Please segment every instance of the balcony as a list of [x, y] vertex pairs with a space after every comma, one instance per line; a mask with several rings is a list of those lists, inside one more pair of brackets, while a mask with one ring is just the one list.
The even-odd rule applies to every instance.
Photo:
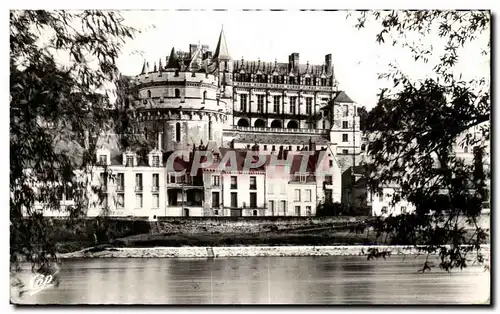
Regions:
[[143, 191], [143, 187], [141, 186], [135, 186], [135, 192], [142, 192]]
[[302, 85], [286, 84], [266, 83], [246, 82], [242, 82], [234, 81], [234, 87], [255, 88], [267, 89], [290, 90], [314, 91], [321, 92], [335, 92], [338, 88], [334, 86], [322, 86]]
[[159, 186], [152, 186], [151, 191], [154, 192], [159, 192]]
[[282, 113], [270, 112], [253, 112], [255, 111], [250, 112], [247, 110], [242, 111], [240, 110], [234, 110], [233, 114], [235, 117], [258, 118], [281, 119], [291, 119], [298, 120], [315, 121], [320, 120], [322, 116], [318, 113], [314, 114], [308, 114], [302, 110], [300, 113], [280, 112]]
[[327, 130], [321, 129], [307, 129], [299, 128], [295, 129], [277, 128], [269, 128], [253, 127], [249, 127], [233, 126], [233, 130], [247, 132], [271, 133], [290, 133], [295, 134], [299, 133], [314, 134], [318, 134], [322, 135], [327, 134]]

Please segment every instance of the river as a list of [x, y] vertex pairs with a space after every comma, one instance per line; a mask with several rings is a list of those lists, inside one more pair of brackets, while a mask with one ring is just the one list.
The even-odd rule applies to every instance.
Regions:
[[26, 304], [434, 304], [485, 303], [490, 294], [490, 272], [479, 266], [473, 266], [460, 271], [447, 273], [436, 268], [423, 274], [418, 272], [423, 263], [423, 257], [393, 256], [386, 259], [367, 261], [366, 257], [356, 256], [334, 256], [330, 257], [251, 257], [207, 259], [177, 259], [163, 258], [141, 259], [103, 259], [65, 260], [61, 267], [61, 284], [57, 287], [50, 287], [31, 296], [25, 295], [19, 300], [14, 293], [11, 302]]

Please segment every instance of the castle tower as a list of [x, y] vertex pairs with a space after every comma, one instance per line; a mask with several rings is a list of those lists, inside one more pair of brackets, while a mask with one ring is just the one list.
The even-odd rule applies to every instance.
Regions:
[[136, 110], [135, 114], [140, 132], [146, 130], [151, 139], [160, 137], [161, 149], [165, 151], [190, 151], [193, 145], [197, 146], [201, 143], [215, 142], [218, 147], [222, 145], [222, 131], [227, 119], [225, 105], [218, 101], [219, 80], [218, 73], [213, 70], [214, 66], [212, 61], [204, 51], [206, 46], [197, 45], [196, 47], [190, 46], [190, 53], [177, 53], [173, 47], [164, 68], [159, 62], [159, 67], [156, 71], [150, 72], [146, 61], [136, 80], [139, 92], [139, 99], [136, 103]]
[[219, 101], [224, 105], [229, 116], [227, 120], [228, 122], [227, 127], [231, 127], [232, 116], [233, 90], [233, 63], [231, 57], [229, 53], [223, 28], [222, 27], [219, 37], [217, 45], [214, 53], [212, 59], [217, 68], [217, 73], [219, 80]]

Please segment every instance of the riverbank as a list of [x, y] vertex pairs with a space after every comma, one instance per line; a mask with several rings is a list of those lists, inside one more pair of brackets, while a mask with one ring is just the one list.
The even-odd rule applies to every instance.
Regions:
[[[116, 248], [112, 247], [96, 248], [92, 248], [70, 253], [63, 254], [59, 254], [59, 258], [63, 259], [82, 258], [208, 258], [231, 257], [260, 257], [283, 256], [293, 257], [300, 256], [360, 256], [367, 255], [371, 252], [390, 252], [389, 255], [415, 255], [421, 253], [419, 249], [414, 247], [401, 246], [363, 245], [355, 246], [250, 246], [240, 247], [236, 246], [228, 247], [163, 247], [141, 248]], [[482, 248], [482, 253], [487, 257], [489, 254], [490, 246], [485, 244]]]

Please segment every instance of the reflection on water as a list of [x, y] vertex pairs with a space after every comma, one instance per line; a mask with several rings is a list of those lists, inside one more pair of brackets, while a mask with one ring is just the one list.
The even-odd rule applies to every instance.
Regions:
[[489, 298], [490, 274], [479, 267], [472, 267], [450, 274], [434, 269], [429, 273], [422, 274], [417, 272], [422, 263], [422, 258], [393, 256], [385, 260], [366, 261], [366, 257], [255, 257], [216, 259], [102, 259], [65, 261], [61, 268], [61, 285], [57, 288], [50, 288], [32, 296], [25, 296], [21, 299], [12, 298], [15, 303], [62, 304], [287, 304], [411, 304], [434, 303], [483, 303]]

